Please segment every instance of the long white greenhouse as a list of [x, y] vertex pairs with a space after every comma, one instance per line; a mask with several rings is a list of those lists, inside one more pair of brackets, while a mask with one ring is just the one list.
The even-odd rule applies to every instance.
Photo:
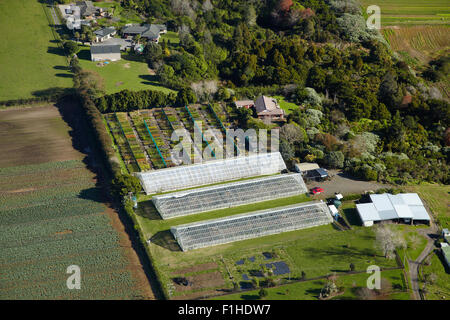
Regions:
[[246, 204], [292, 196], [307, 193], [307, 189], [300, 173], [294, 173], [292, 174], [283, 174], [261, 178], [229, 183], [216, 186], [194, 189], [156, 196], [151, 199], [163, 219], [165, 219], [214, 210], [233, 207]]
[[278, 173], [287, 168], [279, 152], [273, 153], [263, 153], [247, 156], [243, 156], [219, 160], [210, 161], [200, 164], [187, 165], [151, 171], [136, 173], [136, 175], [140, 180], [146, 194], [151, 194], [177, 190], [221, 182], [245, 178]]
[[217, 219], [209, 220], [172, 227], [171, 231], [183, 251], [185, 251], [237, 241], [269, 235], [332, 223], [332, 218], [325, 202], [319, 201], [314, 201], [254, 212]]

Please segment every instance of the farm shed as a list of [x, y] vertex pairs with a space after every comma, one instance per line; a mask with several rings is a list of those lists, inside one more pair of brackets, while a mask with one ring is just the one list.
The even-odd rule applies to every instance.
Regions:
[[310, 170], [320, 169], [318, 168], [320, 168], [318, 164], [316, 163], [310, 163], [304, 162], [306, 163], [297, 163], [294, 165], [295, 169], [295, 171], [300, 173], [304, 173]]
[[414, 222], [425, 223], [430, 223], [430, 218], [419, 196], [415, 193], [407, 193], [394, 195], [385, 193], [386, 194], [374, 194], [370, 195], [371, 203], [356, 204], [357, 211], [364, 226], [372, 226], [375, 222], [392, 220], [391, 221], [410, 223], [413, 224]]
[[307, 192], [307, 189], [300, 174], [283, 174], [261, 178], [229, 183], [216, 186], [201, 188], [155, 196], [151, 199], [163, 219], [165, 219], [214, 210], [228, 208], [251, 203], [270, 200], [302, 194]]
[[279, 173], [287, 168], [279, 151], [272, 153], [263, 153], [246, 156], [240, 156], [226, 159], [214, 160], [199, 164], [188, 165], [136, 173], [136, 175], [140, 180], [146, 194], [150, 194], [189, 188], [193, 187], [246, 178]]
[[91, 60], [94, 61], [105, 61], [103, 60], [117, 61], [121, 59], [120, 46], [121, 45], [92, 45], [90, 49], [91, 51]]
[[321, 201], [316, 201], [252, 212], [223, 218], [204, 221], [172, 227], [171, 231], [183, 251], [190, 250], [264, 236], [322, 225], [332, 223], [332, 218], [325, 203]]

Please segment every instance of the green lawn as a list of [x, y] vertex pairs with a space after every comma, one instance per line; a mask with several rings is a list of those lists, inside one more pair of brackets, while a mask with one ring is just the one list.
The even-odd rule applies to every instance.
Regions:
[[293, 110], [295, 110], [299, 108], [299, 106], [294, 103], [286, 101], [284, 97], [282, 96], [274, 96], [275, 100], [276, 98], [281, 108], [285, 111], [286, 115], [290, 114]]
[[171, 45], [177, 46], [179, 43], [180, 42], [179, 37], [177, 32], [169, 31], [167, 31], [167, 33], [162, 35], [159, 41], [160, 44], [163, 40], [167, 40], [165, 41], [170, 42]]
[[426, 296], [427, 300], [450, 300], [450, 273], [447, 273], [443, 264], [443, 262], [436, 253], [433, 253], [430, 258], [431, 265], [427, 266], [423, 266], [422, 269], [424, 277], [428, 275], [433, 274], [437, 276], [437, 280], [433, 283], [427, 285], [427, 292]]
[[162, 86], [158, 83], [156, 75], [149, 75], [148, 65], [144, 62], [140, 61], [132, 54], [122, 53], [122, 59], [102, 66], [98, 66], [98, 62], [92, 62], [90, 59], [90, 54], [89, 47], [83, 47], [78, 54], [81, 66], [83, 69], [94, 70], [104, 79], [105, 89], [107, 94], [114, 93], [126, 89], [135, 91], [149, 89], [156, 90], [160, 90], [167, 93], [174, 91]]
[[441, 225], [442, 228], [450, 228], [450, 212], [448, 209], [450, 190], [450, 185], [424, 184], [425, 185], [411, 186], [405, 187], [408, 191], [413, 192], [417, 192], [423, 201], [425, 201], [431, 210], [434, 216], [438, 221]]
[[[418, 226], [412, 226], [404, 224], [392, 224], [391, 227], [401, 232], [402, 233], [407, 244], [407, 251], [406, 253], [409, 259], [415, 260], [418, 257], [425, 247], [427, 242], [425, 238], [417, 232], [419, 228], [424, 228], [428, 226], [416, 225]], [[352, 201], [347, 201], [342, 204], [340, 209], [346, 219], [352, 226], [352, 228], [356, 229], [367, 228], [361, 226], [361, 222], [358, 214], [356, 210], [356, 204]], [[404, 254], [404, 250], [399, 250], [399, 255], [403, 258]], [[369, 227], [370, 230], [372, 227]]]
[[381, 18], [382, 26], [387, 25], [414, 25], [437, 24], [448, 24], [450, 20], [449, 21], [450, 6], [448, 0], [429, 0], [425, 1], [415, 0], [380, 0], [375, 3], [369, 0], [361, 0], [363, 11], [370, 5], [377, 4], [381, 10]]
[[[268, 296], [264, 299], [269, 300], [317, 300], [321, 290], [326, 283], [325, 279], [293, 283], [274, 288], [267, 288]], [[333, 299], [351, 300], [358, 299], [357, 294], [357, 288], [366, 286], [367, 279], [370, 274], [362, 273], [363, 274], [346, 275], [340, 276], [336, 281], [336, 285], [344, 289], [344, 294], [338, 296]], [[402, 274], [401, 270], [391, 270], [387, 271], [382, 271], [381, 275], [384, 279], [388, 280], [393, 288], [388, 298], [394, 300], [408, 300], [410, 297], [409, 293], [404, 290], [404, 285], [402, 279]], [[215, 300], [252, 300], [259, 299], [258, 293], [259, 289], [254, 291], [250, 291], [212, 298]]]
[[30, 98], [34, 96], [41, 95], [50, 88], [67, 88], [73, 86], [72, 75], [68, 72], [66, 58], [55, 42], [47, 19], [42, 4], [35, 0], [2, 0], [0, 4], [0, 32], [2, 36], [0, 43], [0, 64], [1, 68], [0, 89], [0, 101], [4, 100], [24, 98]]

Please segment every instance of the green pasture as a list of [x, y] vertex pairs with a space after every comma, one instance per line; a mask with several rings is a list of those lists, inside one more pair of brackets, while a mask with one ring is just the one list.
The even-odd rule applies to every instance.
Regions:
[[90, 48], [84, 45], [78, 54], [79, 59], [82, 69], [92, 70], [98, 73], [104, 80], [105, 89], [107, 94], [115, 93], [125, 89], [134, 91], [151, 89], [152, 90], [159, 90], [167, 93], [174, 91], [160, 85], [155, 74], [151, 76], [147, 63], [143, 62], [140, 57], [138, 57], [133, 54], [122, 52], [121, 60], [112, 62], [106, 64], [90, 61]]
[[51, 88], [65, 88], [72, 87], [72, 76], [67, 67], [66, 59], [63, 52], [55, 41], [43, 6], [38, 0], [2, 0], [0, 4], [0, 31], [2, 35], [2, 41], [0, 41], [0, 66], [1, 71], [0, 84], [0, 101], [13, 99], [26, 98], [43, 95]]

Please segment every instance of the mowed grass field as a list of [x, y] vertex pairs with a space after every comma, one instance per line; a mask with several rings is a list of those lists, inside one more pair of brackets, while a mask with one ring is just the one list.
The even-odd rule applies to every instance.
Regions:
[[[166, 220], [161, 219], [150, 201], [140, 202], [136, 214], [137, 219], [143, 231], [145, 238], [151, 240], [147, 244], [162, 283], [173, 299], [202, 297], [220, 293], [220, 289], [233, 289], [233, 282], [238, 283], [242, 281], [242, 274], [246, 272], [241, 270], [245, 266], [237, 266], [236, 261], [254, 256], [258, 259], [265, 252], [276, 252], [277, 258], [271, 261], [283, 261], [289, 266], [291, 279], [300, 277], [303, 271], [310, 278], [327, 275], [336, 272], [339, 276], [347, 273], [350, 263], [355, 264], [356, 270], [365, 271], [368, 265], [374, 264], [384, 267], [397, 267], [395, 260], [386, 260], [375, 247], [375, 240], [373, 230], [361, 227], [348, 231], [340, 231], [332, 225], [326, 225], [215, 246], [190, 251], [182, 252], [170, 232], [171, 226], [269, 208], [277, 207], [312, 200], [304, 195], [298, 196], [263, 202]], [[183, 288], [174, 285], [172, 278], [184, 274], [179, 269], [188, 269], [192, 271], [185, 276], [197, 275], [206, 272], [218, 272], [217, 277], [221, 278], [222, 283], [203, 287]], [[202, 265], [214, 264], [211, 270], [202, 271]], [[296, 299], [311, 298], [302, 294], [294, 295], [290, 297]], [[278, 283], [288, 280], [287, 275], [277, 278]], [[259, 261], [253, 266], [249, 265], [246, 269], [259, 268]], [[286, 298], [280, 295], [279, 299]], [[192, 272], [197, 269], [197, 273]]]
[[450, 20], [450, 6], [448, 0], [429, 0], [425, 1], [415, 0], [379, 0], [375, 2], [368, 0], [360, 0], [364, 12], [369, 5], [378, 5], [381, 10], [381, 19], [382, 27], [392, 25], [426, 25], [449, 24]]
[[90, 51], [89, 47], [82, 47], [82, 48], [78, 55], [81, 66], [83, 69], [92, 70], [98, 73], [104, 80], [105, 89], [107, 94], [115, 93], [125, 89], [134, 91], [150, 89], [153, 90], [159, 90], [166, 93], [174, 91], [165, 87], [161, 86], [157, 80], [157, 76], [150, 73], [147, 63], [138, 60], [133, 55], [122, 52], [122, 59], [117, 61], [106, 64], [90, 61]]
[[[104, 203], [104, 196], [98, 187], [95, 173], [87, 169], [86, 164], [93, 160], [73, 148], [73, 143], [83, 152], [86, 148], [87, 136], [79, 136], [81, 129], [86, 128], [77, 116], [71, 120], [78, 126], [71, 129], [62, 118], [58, 109], [53, 105], [30, 108], [11, 108], [0, 111], [1, 152], [0, 173], [0, 244], [2, 253], [0, 257], [0, 299], [117, 299], [154, 298], [142, 267], [116, 212]], [[72, 265], [79, 266], [81, 273], [81, 290], [68, 290], [66, 283], [68, 276], [66, 269]], [[81, 113], [75, 104], [67, 102], [59, 109], [64, 109], [65, 118]]]
[[450, 228], [450, 212], [449, 208], [450, 204], [450, 185], [445, 185], [429, 184], [427, 185], [409, 186], [405, 188], [409, 191], [418, 193], [422, 200], [424, 200], [434, 215], [434, 218], [438, 220], [442, 228]]
[[428, 278], [432, 275], [436, 276], [436, 280], [433, 282], [426, 285], [427, 290], [426, 297], [427, 300], [450, 300], [450, 272], [449, 268], [445, 266], [445, 260], [440, 252], [434, 252], [426, 259], [429, 261], [429, 265], [422, 265], [422, 273], [424, 278]]
[[54, 41], [42, 4], [35, 0], [1, 0], [0, 5], [0, 31], [2, 35], [0, 43], [0, 68], [1, 72], [0, 83], [0, 101], [23, 98], [28, 98], [39, 95], [41, 91], [51, 88], [63, 88], [72, 87], [72, 76], [67, 70], [67, 63], [63, 54]]

